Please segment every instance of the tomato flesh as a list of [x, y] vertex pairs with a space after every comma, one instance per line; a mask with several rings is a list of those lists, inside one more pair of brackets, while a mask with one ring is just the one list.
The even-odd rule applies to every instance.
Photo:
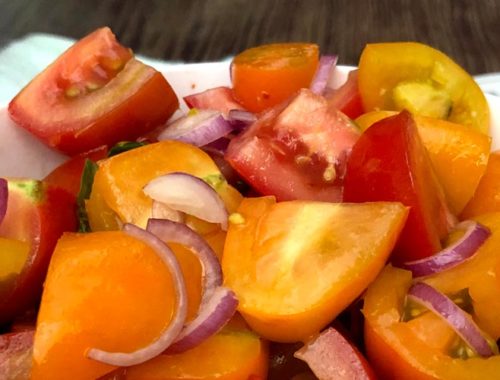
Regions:
[[239, 311], [254, 330], [267, 339], [280, 342], [304, 341], [321, 330], [355, 299], [376, 276], [386, 261], [406, 220], [407, 210], [399, 203], [340, 204], [323, 202], [293, 201], [276, 203], [273, 197], [245, 198], [238, 209], [239, 221], [231, 224], [228, 231], [222, 262], [225, 284], [235, 292], [239, 300]]
[[119, 141], [132, 140], [149, 131], [166, 121], [178, 107], [177, 97], [164, 77], [157, 71], [133, 58], [131, 52], [118, 43], [109, 28], [102, 28], [92, 33], [75, 44], [27, 85], [9, 104], [9, 112], [12, 119], [20, 126], [28, 130], [48, 145], [70, 155], [88, 151], [102, 145], [111, 145]]
[[[8, 322], [24, 311], [35, 304], [41, 294], [42, 286], [52, 253], [54, 247], [58, 239], [64, 231], [74, 231], [76, 227], [76, 222], [74, 198], [64, 190], [52, 186], [40, 181], [30, 180], [14, 180], [8, 179], [9, 197], [6, 215], [0, 227], [0, 245], [2, 249], [0, 260], [5, 265], [0, 274], [0, 324]], [[8, 263], [10, 270], [6, 269]]]
[[347, 117], [337, 110], [328, 106], [327, 101], [322, 97], [313, 93], [309, 90], [303, 89], [287, 104], [283, 104], [265, 112], [248, 130], [233, 139], [228, 148], [225, 158], [236, 170], [245, 179], [259, 192], [264, 195], [274, 195], [279, 201], [299, 199], [330, 201], [339, 201], [341, 197], [341, 184], [345, 168], [345, 163], [348, 153], [358, 138], [359, 133]]
[[440, 239], [446, 237], [448, 228], [447, 221], [448, 210], [442, 191], [437, 183], [428, 158], [411, 115], [405, 111], [395, 116], [384, 119], [368, 128], [362, 135], [354, 147], [347, 164], [347, 171], [344, 184], [344, 202], [390, 201], [398, 201], [410, 207], [409, 217], [392, 257], [395, 264], [430, 256], [441, 249]]

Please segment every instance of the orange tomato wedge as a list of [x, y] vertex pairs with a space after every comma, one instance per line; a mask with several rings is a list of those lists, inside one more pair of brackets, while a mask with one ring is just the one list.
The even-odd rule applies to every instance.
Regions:
[[161, 355], [145, 363], [127, 369], [125, 379], [130, 380], [193, 380], [197, 379], [210, 380], [246, 380], [253, 377], [266, 379], [269, 358], [268, 353], [267, 343], [256, 334], [247, 328], [231, 322], [218, 333], [194, 348], [183, 353], [175, 355]]
[[60, 379], [69, 376], [73, 379], [95, 379], [111, 371], [114, 367], [87, 358], [86, 353], [92, 347], [114, 352], [131, 352], [146, 346], [156, 339], [169, 324], [175, 310], [175, 296], [171, 274], [156, 252], [144, 243], [122, 232], [112, 232], [98, 232], [86, 234], [65, 234], [58, 242], [50, 264], [38, 317], [34, 346], [32, 380]]
[[235, 291], [239, 300], [239, 310], [252, 328], [262, 336], [273, 341], [290, 342], [304, 340], [318, 332], [333, 319], [360, 294], [377, 275], [385, 263], [404, 225], [407, 215], [407, 209], [399, 203], [340, 204], [300, 201], [276, 203], [272, 197], [244, 199], [237, 211], [231, 218], [222, 263], [226, 285]]
[[317, 45], [304, 43], [284, 43], [263, 45], [245, 50], [233, 59], [231, 67], [231, 75], [234, 94], [237, 100], [248, 110], [254, 112], [259, 112], [280, 103], [288, 98], [301, 88], [308, 88], [317, 68], [319, 57], [319, 49]]
[[[99, 162], [99, 167], [95, 177], [90, 198], [86, 204], [90, 225], [93, 231], [119, 229], [119, 221], [132, 223], [144, 227], [151, 216], [152, 200], [143, 191], [144, 186], [156, 177], [173, 172], [184, 172], [198, 177], [205, 180], [218, 192], [230, 213], [236, 210], [241, 199], [240, 193], [227, 183], [216, 165], [210, 157], [200, 149], [191, 145], [175, 141], [162, 141], [128, 151]], [[214, 250], [220, 255], [225, 234], [218, 225], [207, 223], [193, 217], [189, 217], [187, 222], [192, 228], [205, 237]]]

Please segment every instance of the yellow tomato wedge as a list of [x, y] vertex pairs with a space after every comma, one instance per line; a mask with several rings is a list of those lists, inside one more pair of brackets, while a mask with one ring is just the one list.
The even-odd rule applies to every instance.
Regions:
[[[438, 119], [420, 116], [414, 116], [418, 131], [424, 145], [427, 150], [436, 175], [444, 190], [448, 204], [455, 214], [459, 214], [464, 208], [473, 195], [486, 169], [491, 143], [491, 139], [486, 135], [461, 125]], [[360, 116], [355, 122], [363, 131], [376, 122], [397, 113], [393, 111], [372, 111]]]
[[461, 219], [467, 219], [478, 216], [482, 214], [500, 211], [500, 152], [497, 151], [490, 154], [486, 170], [479, 183], [473, 196], [461, 214]]
[[114, 367], [87, 358], [86, 353], [92, 347], [114, 352], [131, 352], [146, 346], [156, 339], [169, 324], [175, 311], [176, 298], [170, 272], [155, 251], [144, 243], [121, 231], [83, 234], [64, 234], [57, 244], [49, 268], [37, 322], [34, 346], [32, 379], [51, 380], [69, 377], [76, 380], [95, 379], [111, 371]]
[[183, 353], [175, 355], [161, 355], [143, 364], [128, 368], [125, 376], [125, 380], [193, 380], [197, 379], [210, 380], [247, 380], [252, 378], [265, 379], [267, 375], [268, 362], [269, 361], [267, 343], [256, 334], [240, 323], [229, 322], [219, 333], [209, 338], [194, 348]]
[[356, 298], [368, 285], [382, 268], [391, 251], [406, 220], [408, 210], [398, 203], [341, 204], [299, 201], [276, 203], [272, 197], [244, 199], [236, 213], [232, 215], [225, 246], [222, 264], [226, 285], [235, 291], [239, 300], [239, 310], [253, 329], [267, 339], [285, 342], [304, 340], [318, 332]]
[[469, 126], [478, 131], [488, 135], [490, 121], [489, 106], [483, 93], [472, 77], [451, 59], [441, 52], [423, 44], [412, 42], [400, 42], [396, 43], [379, 43], [366, 45], [360, 57], [358, 81], [360, 93], [365, 111], [382, 110], [399, 110], [406, 108], [412, 113], [446, 119], [452, 122]]
[[[90, 225], [93, 231], [117, 229], [120, 223], [128, 222], [144, 227], [151, 216], [152, 200], [143, 191], [144, 186], [157, 177], [174, 172], [184, 172], [200, 178], [209, 183], [217, 192], [224, 202], [229, 212], [236, 210], [242, 197], [238, 192], [226, 182], [218, 168], [211, 158], [200, 149], [191, 145], [175, 141], [163, 141], [131, 150], [99, 162], [99, 167], [96, 173], [90, 198], [86, 204]], [[218, 255], [222, 255], [221, 249], [226, 234], [216, 225], [202, 221], [193, 217], [188, 217], [186, 222], [206, 239]]]

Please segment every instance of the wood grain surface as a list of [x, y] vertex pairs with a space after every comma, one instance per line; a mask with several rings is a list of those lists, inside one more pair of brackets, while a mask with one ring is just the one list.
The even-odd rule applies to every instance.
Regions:
[[123, 44], [132, 47], [136, 52], [162, 59], [188, 61], [213, 61], [232, 55], [248, 47], [268, 42], [283, 41], [310, 41], [319, 43], [324, 53], [338, 53], [342, 64], [356, 64], [363, 46], [368, 42], [406, 40], [421, 41], [442, 50], [473, 74], [500, 71], [500, 0], [255, 0], [0, 0], [0, 47], [12, 40], [33, 32], [53, 33], [78, 38], [100, 26], [109, 25]]

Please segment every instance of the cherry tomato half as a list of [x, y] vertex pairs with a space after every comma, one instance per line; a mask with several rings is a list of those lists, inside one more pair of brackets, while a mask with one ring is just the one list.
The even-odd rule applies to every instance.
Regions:
[[301, 88], [308, 88], [317, 68], [319, 57], [319, 48], [316, 44], [296, 43], [285, 43], [264, 45], [248, 49], [236, 56], [231, 64], [231, 75], [235, 97], [247, 110], [254, 112], [259, 112], [280, 103], [288, 98]]

